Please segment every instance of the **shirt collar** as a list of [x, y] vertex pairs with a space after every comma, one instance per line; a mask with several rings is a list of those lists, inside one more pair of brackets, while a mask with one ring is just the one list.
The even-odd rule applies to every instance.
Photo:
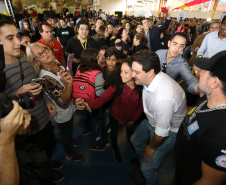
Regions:
[[159, 72], [154, 78], [151, 83], [150, 83], [148, 87], [144, 85], [145, 90], [152, 92], [154, 92], [158, 85], [160, 81], [160, 79], [162, 72]]
[[214, 39], [215, 38], [219, 38], [218, 34], [219, 32], [220, 31], [217, 31], [213, 32]]

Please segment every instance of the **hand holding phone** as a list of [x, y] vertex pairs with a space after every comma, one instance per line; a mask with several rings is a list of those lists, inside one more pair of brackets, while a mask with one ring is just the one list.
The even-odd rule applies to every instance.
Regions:
[[85, 108], [88, 112], [92, 112], [92, 111], [87, 102], [82, 102], [81, 105], [85, 107]]
[[32, 85], [36, 85], [36, 83], [40, 83], [38, 84], [42, 85], [43, 79], [41, 78], [34, 78], [36, 79], [32, 79], [31, 84]]
[[77, 98], [75, 102], [76, 107], [80, 110], [84, 110], [85, 108], [88, 112], [92, 112], [91, 108], [89, 107], [88, 103], [84, 102], [84, 99], [78, 98]]
[[70, 71], [72, 68], [72, 66], [74, 58], [74, 53], [73, 53], [68, 56], [67, 65], [65, 69], [65, 71]]

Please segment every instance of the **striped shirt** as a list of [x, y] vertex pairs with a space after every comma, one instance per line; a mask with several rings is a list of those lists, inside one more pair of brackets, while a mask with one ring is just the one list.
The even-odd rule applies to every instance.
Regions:
[[[22, 86], [30, 83], [32, 79], [36, 77], [35, 73], [32, 67], [26, 59], [25, 57], [21, 57], [18, 61], [18, 58], [15, 63], [10, 64], [6, 64], [4, 71], [5, 71], [6, 77], [6, 92], [10, 98], [11, 97], [14, 96], [17, 90], [21, 88]], [[34, 134], [40, 131], [46, 126], [49, 121], [49, 114], [46, 105], [46, 103], [44, 103], [43, 94], [40, 94], [38, 98], [39, 100], [35, 101], [35, 107], [32, 109], [28, 109], [28, 111], [31, 115], [31, 124], [30, 122], [31, 130], [31, 134]], [[24, 79], [22, 81], [22, 79], [23, 74], [24, 75]], [[50, 100], [46, 100], [46, 102], [48, 101]], [[19, 62], [20, 59], [20, 64]]]

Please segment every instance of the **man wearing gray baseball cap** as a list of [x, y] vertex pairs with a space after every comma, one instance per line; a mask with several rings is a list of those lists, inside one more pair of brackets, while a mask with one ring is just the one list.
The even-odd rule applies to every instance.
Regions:
[[210, 59], [199, 56], [194, 60], [196, 66], [201, 69], [200, 74], [200, 81], [197, 90], [205, 94], [207, 99], [198, 106], [191, 110], [185, 118], [178, 131], [176, 143], [176, 154], [177, 164], [176, 171], [178, 184], [187, 185], [195, 184], [196, 185], [202, 184], [209, 185], [219, 185], [226, 184], [226, 110], [226, 50], [218, 53], [211, 57]]

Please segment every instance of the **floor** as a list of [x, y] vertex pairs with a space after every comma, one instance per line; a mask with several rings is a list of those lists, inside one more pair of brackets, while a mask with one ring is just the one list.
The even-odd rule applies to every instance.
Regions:
[[[139, 165], [134, 166], [130, 164], [130, 160], [136, 156], [134, 152], [130, 148], [127, 142], [125, 128], [122, 126], [119, 131], [118, 140], [119, 145], [123, 160], [123, 163], [117, 163], [113, 156], [111, 147], [106, 148], [103, 152], [95, 151], [90, 151], [88, 147], [89, 140], [89, 136], [82, 136], [83, 126], [75, 115], [74, 117], [74, 121], [73, 138], [79, 138], [84, 144], [79, 148], [75, 148], [78, 152], [84, 155], [84, 162], [75, 162], [65, 159], [65, 155], [60, 141], [59, 133], [57, 127], [55, 130], [55, 135], [57, 139], [57, 146], [54, 154], [52, 159], [62, 161], [64, 165], [62, 169], [58, 170], [65, 174], [65, 179], [61, 182], [57, 185], [139, 185], [145, 182], [141, 174]], [[175, 162], [173, 156], [173, 150], [166, 158], [161, 166], [159, 170], [159, 185], [174, 185], [174, 176]]]

